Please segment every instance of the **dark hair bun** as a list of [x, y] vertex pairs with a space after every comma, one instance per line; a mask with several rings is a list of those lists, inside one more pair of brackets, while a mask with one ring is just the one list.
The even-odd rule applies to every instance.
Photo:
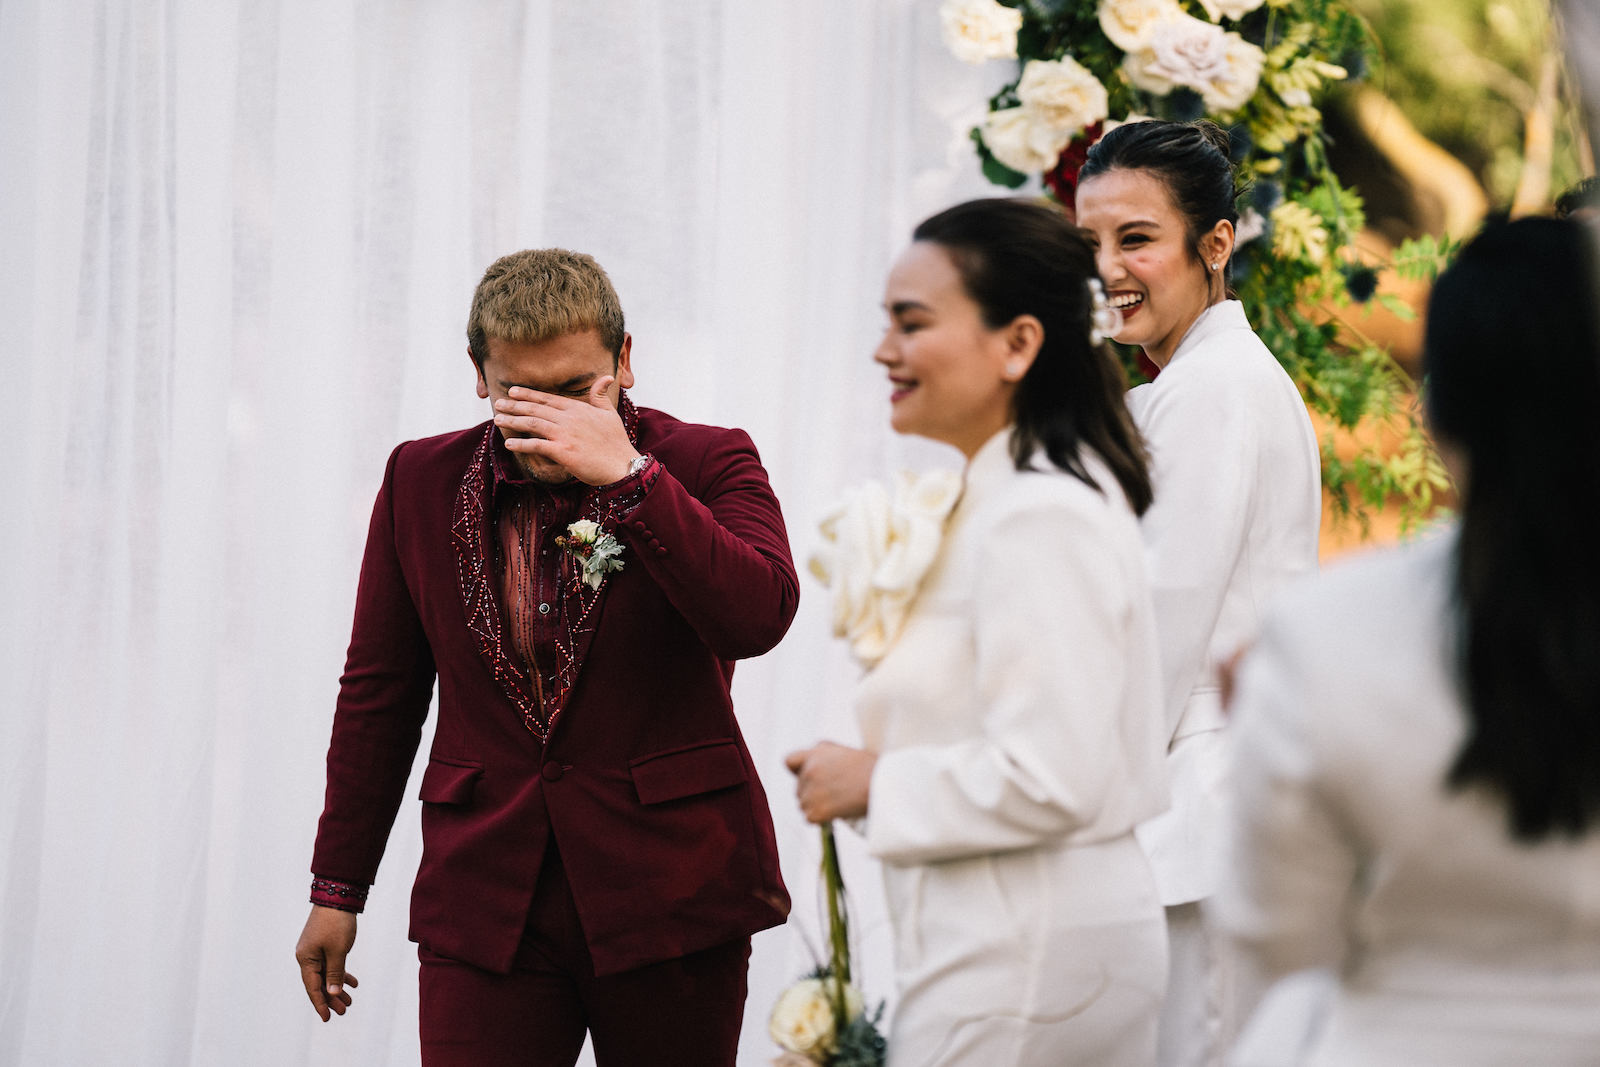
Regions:
[[1110, 131], [1090, 148], [1078, 178], [1080, 185], [1096, 176], [1117, 169], [1149, 171], [1162, 179], [1171, 192], [1175, 203], [1185, 218], [1191, 239], [1196, 240], [1222, 220], [1237, 224], [1235, 175], [1230, 160], [1230, 138], [1227, 132], [1210, 121], [1176, 122], [1154, 120], [1125, 124]]

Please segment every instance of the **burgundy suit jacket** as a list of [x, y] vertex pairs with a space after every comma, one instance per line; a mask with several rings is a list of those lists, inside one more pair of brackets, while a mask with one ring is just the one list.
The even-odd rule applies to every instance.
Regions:
[[734, 659], [764, 654], [783, 637], [797, 609], [798, 585], [781, 513], [751, 439], [742, 431], [686, 423], [640, 408], [636, 444], [664, 467], [641, 501], [612, 532], [625, 544], [624, 569], [605, 578], [572, 689], [545, 742], [525, 723], [525, 679], [498, 624], [491, 509], [473, 465], [482, 461], [488, 426], [402, 444], [392, 454], [375, 504], [358, 590], [352, 637], [327, 759], [327, 791], [313, 858], [315, 876], [353, 883], [373, 883], [419, 742], [437, 675], [439, 719], [421, 786], [423, 853], [412, 895], [410, 937], [440, 954], [497, 972], [508, 972], [522, 932], [549, 835], [554, 833], [598, 975], [614, 973], [718, 945], [783, 922], [789, 908], [766, 797], [734, 717], [729, 691]]

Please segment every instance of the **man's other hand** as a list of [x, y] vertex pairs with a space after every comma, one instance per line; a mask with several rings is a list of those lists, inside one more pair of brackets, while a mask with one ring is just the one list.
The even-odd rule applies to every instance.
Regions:
[[356, 977], [345, 970], [346, 958], [353, 945], [357, 930], [357, 914], [314, 904], [294, 951], [306, 992], [314, 1009], [325, 1023], [331, 1014], [343, 1015], [352, 1002], [351, 994], [344, 988], [359, 986]]

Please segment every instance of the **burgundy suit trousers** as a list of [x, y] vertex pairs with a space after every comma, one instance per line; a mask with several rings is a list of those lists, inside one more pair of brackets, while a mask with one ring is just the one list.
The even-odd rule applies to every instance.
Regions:
[[746, 993], [750, 942], [747, 937], [699, 952], [597, 979], [553, 835], [538, 880], [527, 924], [510, 973], [503, 976], [420, 948], [420, 1020], [422, 1064], [432, 1067], [572, 1067], [580, 1053], [586, 1031], [592, 1036], [597, 1067], [639, 1066], [734, 1067]]

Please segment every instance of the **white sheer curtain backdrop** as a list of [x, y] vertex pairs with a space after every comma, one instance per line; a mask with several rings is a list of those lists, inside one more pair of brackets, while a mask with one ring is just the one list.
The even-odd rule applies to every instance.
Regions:
[[[951, 462], [951, 455], [891, 438], [882, 375], [871, 363], [884, 270], [919, 216], [986, 192], [961, 133], [1006, 69], [961, 67], [940, 46], [934, 0], [455, 2], [404, 0], [0, 0], [0, 580], [0, 1064], [32, 1065], [415, 1064], [415, 949], [404, 938], [408, 890], [419, 850], [415, 802], [403, 808], [350, 965], [362, 981], [352, 1013], [323, 1027], [306, 1004], [290, 952], [303, 918], [324, 754], [368, 512], [386, 454], [398, 440], [459, 428], [485, 417], [463, 350], [471, 287], [493, 257], [516, 248], [558, 244], [593, 252], [614, 276], [634, 333], [638, 400], [686, 418], [746, 426], [762, 449], [803, 558], [817, 518], [844, 485], [906, 463]], [[816, 835], [795, 816], [782, 753], [822, 736], [853, 737], [846, 704], [854, 670], [828, 636], [825, 594], [808, 579], [801, 614], [783, 647], [738, 671], [741, 719], [771, 794], [796, 908], [791, 925], [756, 939], [742, 1061], [766, 1062], [765, 1014], [778, 991], [809, 965], [804, 934], [817, 944]], [[891, 979], [875, 870], [845, 834], [869, 990], [883, 996]]]

